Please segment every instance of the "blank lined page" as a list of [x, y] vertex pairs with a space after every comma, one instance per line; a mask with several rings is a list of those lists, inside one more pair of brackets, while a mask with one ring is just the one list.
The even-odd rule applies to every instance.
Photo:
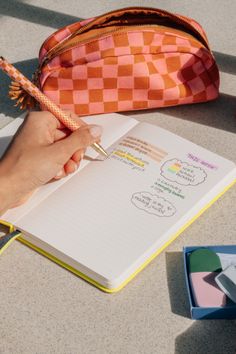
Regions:
[[[142, 262], [148, 253], [154, 246], [163, 241], [167, 234], [191, 208], [203, 198], [229, 173], [235, 168], [234, 164], [162, 129], [145, 124], [138, 124], [120, 140], [110, 147], [110, 158], [103, 162], [95, 161], [90, 164], [78, 174], [74, 176], [51, 195], [47, 199], [18, 222], [19, 227], [66, 255], [93, 272], [104, 278], [108, 282], [118, 278], [128, 272], [133, 272], [138, 264]], [[191, 160], [191, 155], [201, 157], [205, 164]], [[211, 168], [205, 166], [211, 163]]]

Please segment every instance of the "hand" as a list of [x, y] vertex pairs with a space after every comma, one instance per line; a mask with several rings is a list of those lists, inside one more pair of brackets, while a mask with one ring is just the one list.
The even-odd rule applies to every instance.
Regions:
[[[85, 151], [88, 146], [95, 142], [99, 142], [101, 134], [101, 127], [94, 125], [86, 125], [81, 121], [81, 128], [71, 134], [51, 113], [45, 111], [43, 112], [31, 112], [17, 132], [12, 142], [3, 157], [0, 163], [0, 198], [1, 202], [0, 209], [0, 213], [26, 200], [32, 192], [40, 186], [54, 179], [61, 178], [73, 172], [77, 169]], [[72, 117], [79, 120], [77, 116], [71, 113]]]

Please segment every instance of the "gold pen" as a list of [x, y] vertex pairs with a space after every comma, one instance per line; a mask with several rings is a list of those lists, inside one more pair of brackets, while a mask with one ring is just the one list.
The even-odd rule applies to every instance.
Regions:
[[[11, 64], [7, 60], [0, 56], [0, 66], [3, 71], [15, 81], [20, 84], [20, 86], [32, 96], [49, 111], [66, 127], [72, 131], [77, 130], [81, 125], [77, 122], [67, 113], [62, 110], [44, 94], [29, 80]], [[94, 142], [91, 146], [94, 150], [107, 158], [108, 156], [107, 152], [103, 148], [100, 144]]]

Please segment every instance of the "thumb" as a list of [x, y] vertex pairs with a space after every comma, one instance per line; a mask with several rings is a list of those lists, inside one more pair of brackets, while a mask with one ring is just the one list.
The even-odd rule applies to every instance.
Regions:
[[65, 159], [69, 159], [77, 150], [84, 150], [89, 146], [100, 139], [102, 133], [102, 129], [100, 126], [96, 125], [85, 125], [73, 132], [67, 137], [53, 144], [58, 154], [62, 154], [63, 155]]

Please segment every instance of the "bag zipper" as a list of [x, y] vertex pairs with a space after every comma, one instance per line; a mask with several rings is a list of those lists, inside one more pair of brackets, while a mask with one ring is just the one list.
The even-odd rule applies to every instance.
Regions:
[[[84, 44], [83, 41], [77, 40], [67, 45], [66, 44], [76, 36], [81, 33], [85, 32], [89, 27], [93, 27], [98, 21], [100, 22], [110, 16], [118, 14], [119, 12], [126, 11], [130, 12], [134, 11], [138, 12], [145, 11], [153, 11], [153, 15], [157, 14], [158, 16], [158, 11], [160, 11], [159, 15], [166, 15], [171, 19], [175, 20], [175, 22], [188, 28], [198, 36], [187, 33], [195, 39], [199, 41], [196, 37], [200, 37], [201, 42], [208, 50], [209, 48], [208, 44], [205, 39], [188, 21], [184, 20], [177, 15], [174, 15], [168, 11], [155, 9], [156, 8], [134, 7], [130, 7], [128, 8], [124, 8], [117, 10], [109, 12], [99, 17], [97, 17], [93, 20], [85, 25], [81, 27], [64, 40], [49, 50], [48, 52], [35, 72], [33, 76], [34, 82], [39, 83], [38, 78], [41, 72], [43, 66], [47, 64], [51, 60], [60, 53], [60, 54], [66, 50], [67, 50], [78, 44]], [[102, 34], [110, 34], [129, 28], [136, 27], [148, 27], [169, 28], [166, 26], [151, 24], [141, 24], [137, 25], [117, 26], [116, 30], [108, 31]], [[90, 38], [87, 42], [93, 39], [99, 38], [101, 34]], [[59, 51], [62, 50], [62, 52]]]
[[[148, 29], [153, 28], [163, 29], [164, 30], [171, 29], [170, 27], [159, 25], [148, 25], [144, 25], [124, 26], [120, 26], [116, 28], [109, 31], [107, 30], [102, 33], [97, 34], [89, 38], [84, 40], [80, 40], [78, 39], [72, 42], [73, 43], [68, 43], [60, 48], [55, 52], [53, 52], [51, 56], [47, 56], [47, 62], [53, 59], [53, 57], [57, 56], [70, 49], [73, 48], [79, 44], [80, 45], [86, 44], [91, 42], [102, 37], [110, 35], [114, 33], [121, 32], [128, 29], [133, 30], [141, 27], [144, 28]], [[198, 40], [193, 36], [189, 34], [196, 42]], [[43, 62], [42, 66], [46, 64], [47, 63]], [[178, 30], [178, 31], [183, 32], [183, 31]]]

